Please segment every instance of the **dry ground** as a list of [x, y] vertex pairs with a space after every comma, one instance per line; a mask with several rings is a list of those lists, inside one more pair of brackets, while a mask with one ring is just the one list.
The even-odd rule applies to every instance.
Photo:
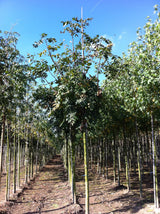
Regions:
[[[62, 161], [60, 157], [61, 156], [57, 156], [49, 162], [43, 169], [35, 179], [20, 193], [18, 198], [14, 199], [9, 202], [4, 206], [1, 205], [1, 209], [0, 213], [23, 214], [45, 213], [48, 214], [68, 214], [66, 213], [83, 214], [84, 212], [85, 206], [84, 204], [85, 200], [84, 187], [84, 171], [82, 165], [77, 166], [76, 178], [77, 182], [76, 184], [77, 188], [77, 200], [78, 204], [72, 204], [72, 196], [70, 191], [70, 187], [67, 180], [67, 175], [64, 169]], [[111, 214], [116, 213], [123, 214], [123, 213], [127, 214], [131, 213], [142, 214], [150, 214], [154, 213], [153, 208], [153, 195], [152, 188], [151, 175], [145, 173], [144, 181], [145, 179], [145, 184], [143, 186], [144, 192], [143, 197], [140, 201], [138, 190], [138, 185], [137, 177], [133, 177], [131, 181], [132, 187], [132, 191], [128, 192], [125, 186], [125, 180], [122, 173], [122, 181], [124, 185], [117, 187], [117, 185], [113, 183], [112, 176], [112, 169], [109, 170], [110, 179], [106, 180], [103, 176], [98, 175], [96, 172], [96, 168], [89, 169], [90, 187], [90, 214]]]

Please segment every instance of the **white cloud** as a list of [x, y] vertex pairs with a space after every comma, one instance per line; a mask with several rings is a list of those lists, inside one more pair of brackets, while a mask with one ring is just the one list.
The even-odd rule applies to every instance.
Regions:
[[118, 40], [122, 40], [123, 38], [126, 33], [127, 32], [123, 32], [118, 36]]
[[127, 32], [123, 31], [118, 35], [114, 34], [113, 36], [105, 34], [103, 35], [101, 35], [107, 39], [111, 40], [111, 41], [113, 44], [112, 50], [113, 52], [114, 53], [120, 50], [121, 49], [121, 45], [122, 41], [123, 41], [127, 38], [126, 37]]
[[122, 35], [119, 35], [118, 40], [121, 40], [122, 39]]

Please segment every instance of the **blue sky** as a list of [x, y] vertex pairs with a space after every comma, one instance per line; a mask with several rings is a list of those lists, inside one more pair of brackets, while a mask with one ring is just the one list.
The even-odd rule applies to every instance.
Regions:
[[153, 9], [154, 5], [159, 3], [159, 0], [0, 0], [0, 30], [4, 31], [5, 30], [9, 31], [12, 28], [21, 35], [19, 40], [18, 47], [23, 54], [32, 53], [36, 52], [32, 45], [34, 42], [39, 40], [41, 34], [46, 33], [56, 38], [62, 39], [65, 35], [58, 32], [63, 29], [61, 21], [71, 20], [72, 17], [80, 17], [81, 13], [81, 7], [83, 7], [84, 18], [93, 18], [88, 29], [89, 33], [94, 36], [97, 34], [104, 35], [114, 43], [113, 49], [113, 53], [119, 55], [123, 52], [127, 52], [128, 44], [136, 40], [136, 31], [138, 27], [143, 27], [147, 20], [146, 16], [153, 16]]
[[13, 26], [13, 31], [17, 31], [21, 36], [19, 40], [19, 48], [24, 54], [28, 53], [33, 52], [32, 44], [40, 38], [40, 34], [44, 32], [49, 34], [57, 38], [65, 35], [60, 35], [59, 31], [63, 29], [62, 28], [61, 21], [69, 20], [73, 17], [80, 17], [81, 12], [81, 8], [83, 5], [84, 14], [84, 18], [92, 17], [93, 19], [88, 29], [91, 35], [95, 35], [97, 34], [104, 35], [108, 38], [111, 39], [114, 44], [113, 51], [114, 53], [119, 55], [123, 52], [126, 52], [129, 43], [136, 40], [136, 31], [138, 27], [143, 27], [146, 22], [146, 16], [153, 16], [153, 6], [160, 2], [157, 0], [0, 0], [0, 30], [10, 30]]

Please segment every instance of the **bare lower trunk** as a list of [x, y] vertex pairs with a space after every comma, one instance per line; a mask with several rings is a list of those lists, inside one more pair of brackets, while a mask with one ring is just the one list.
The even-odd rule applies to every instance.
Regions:
[[7, 151], [6, 166], [7, 171], [6, 178], [6, 201], [8, 201], [10, 196], [10, 180], [9, 182], [10, 178], [9, 180], [10, 174], [10, 148], [9, 133], [9, 127], [7, 122]]
[[86, 194], [85, 199], [85, 213], [88, 214], [89, 214], [89, 187], [88, 172], [88, 155], [87, 140], [86, 131], [87, 133], [86, 129], [83, 133], [83, 137], [84, 151], [84, 158], [85, 174], [85, 196]]
[[136, 135], [138, 148], [137, 155], [138, 168], [139, 178], [140, 193], [140, 198], [142, 198], [142, 170], [141, 155], [140, 144], [138, 131], [137, 120], [136, 122]]
[[3, 157], [2, 159], [3, 155], [3, 148], [4, 140], [5, 126], [5, 112], [2, 117], [2, 122], [1, 137], [0, 152], [0, 184], [1, 186], [1, 182], [2, 170], [2, 161]]
[[155, 208], [159, 208], [158, 193], [158, 185], [157, 170], [156, 155], [156, 145], [154, 135], [154, 123], [153, 114], [151, 114], [151, 122], [152, 138], [152, 146], [153, 162], [153, 179], [154, 195], [154, 202]]
[[14, 137], [14, 155], [13, 170], [13, 192], [16, 193], [16, 173], [17, 169], [16, 164], [16, 122], [15, 120], [15, 124]]

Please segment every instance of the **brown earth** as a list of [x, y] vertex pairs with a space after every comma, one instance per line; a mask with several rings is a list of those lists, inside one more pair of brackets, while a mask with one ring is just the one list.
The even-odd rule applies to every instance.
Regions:
[[[4, 205], [1, 204], [0, 213], [23, 214], [45, 213], [48, 214], [67, 214], [71, 213], [78, 214], [84, 214], [85, 205], [84, 182], [84, 171], [82, 165], [77, 166], [76, 178], [77, 196], [77, 204], [72, 204], [72, 197], [69, 184], [68, 186], [67, 176], [60, 156], [57, 156], [49, 162], [42, 170], [35, 179], [29, 183], [28, 187], [24, 188], [22, 192], [18, 194], [18, 197], [8, 202]], [[125, 213], [150, 214], [154, 213], [153, 204], [153, 196], [151, 178], [150, 174], [145, 174], [143, 180], [144, 178], [145, 183], [143, 186], [144, 193], [143, 194], [143, 199], [139, 198], [137, 177], [133, 176], [133, 180], [131, 180], [132, 186], [132, 191], [128, 192], [125, 186], [125, 180], [123, 177], [123, 172], [121, 182], [124, 184], [119, 187], [113, 183], [112, 176], [112, 169], [109, 169], [109, 174], [111, 179], [106, 179], [96, 173], [96, 169], [95, 167], [89, 170], [90, 198], [90, 214], [109, 214], [118, 213], [122, 214]]]

